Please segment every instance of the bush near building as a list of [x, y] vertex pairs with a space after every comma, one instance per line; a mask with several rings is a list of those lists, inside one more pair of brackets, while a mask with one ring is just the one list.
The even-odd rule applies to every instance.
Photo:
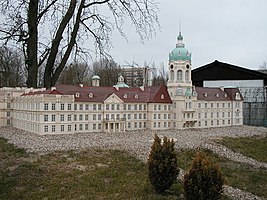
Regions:
[[179, 169], [177, 165], [177, 157], [174, 151], [174, 141], [169, 139], [166, 137], [163, 138], [163, 140], [156, 135], [155, 136], [154, 141], [152, 146], [148, 160], [149, 178], [150, 182], [155, 190], [155, 191], [159, 193], [163, 193], [172, 186], [173, 183], [177, 180], [177, 176], [179, 172]]
[[213, 200], [220, 199], [223, 189], [224, 179], [221, 171], [218, 165], [213, 163], [206, 158], [204, 154], [198, 153], [197, 153], [195, 158], [194, 159], [191, 167], [189, 171], [185, 174], [184, 179], [184, 194], [186, 199], [189, 200]]

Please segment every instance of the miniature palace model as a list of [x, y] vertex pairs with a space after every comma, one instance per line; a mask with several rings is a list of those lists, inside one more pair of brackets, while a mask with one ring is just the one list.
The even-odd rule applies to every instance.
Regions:
[[123, 77], [119, 76], [117, 84], [112, 87], [104, 87], [100, 86], [100, 77], [96, 75], [92, 77], [92, 86], [82, 86], [58, 85], [49, 89], [17, 88], [0, 88], [0, 126], [10, 126], [39, 134], [63, 134], [81, 132], [117, 132], [139, 130], [160, 130], [177, 129], [217, 127], [239, 125], [243, 125], [242, 106], [243, 100], [242, 96], [237, 88], [214, 88], [196, 87], [192, 86], [191, 75], [191, 55], [185, 47], [181, 33], [178, 34], [176, 47], [169, 55], [169, 63], [168, 67], [169, 75], [169, 79], [166, 86], [143, 86], [139, 88], [131, 88], [125, 83]]

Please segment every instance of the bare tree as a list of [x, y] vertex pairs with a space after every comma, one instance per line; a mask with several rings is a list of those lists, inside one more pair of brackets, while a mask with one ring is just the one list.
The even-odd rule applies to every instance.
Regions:
[[152, 69], [157, 69], [153, 71], [153, 77], [152, 84], [155, 85], [166, 85], [167, 83], [168, 78], [168, 74], [163, 63], [161, 63], [159, 67], [155, 68], [155, 64], [152, 65]]
[[93, 63], [93, 74], [91, 75], [96, 75], [100, 76], [101, 79], [100, 84], [102, 86], [112, 86], [116, 84], [118, 79], [118, 75], [121, 73], [121, 69], [119, 65], [113, 60], [111, 60], [104, 58], [106, 59], [100, 59], [102, 60]]
[[87, 64], [83, 63], [73, 63], [75, 64], [71, 64], [64, 69], [59, 79], [58, 83], [74, 85], [75, 84], [84, 84], [88, 85], [89, 83], [88, 79], [89, 75], [89, 67]]
[[[85, 53], [88, 56], [92, 52], [106, 56], [110, 45], [110, 37], [113, 29], [117, 29], [124, 38], [123, 26], [128, 17], [142, 40], [151, 37], [155, 30], [155, 25], [158, 25], [157, 13], [158, 8], [155, 0], [71, 0], [67, 1], [63, 0], [48, 0], [44, 1], [38, 0], [6, 0], [1, 3], [1, 12], [4, 19], [0, 25], [0, 38], [6, 44], [19, 42], [24, 51], [25, 63], [28, 74], [27, 81], [27, 86], [36, 87], [37, 85], [38, 68], [45, 63], [44, 80], [44, 86], [48, 88], [55, 85], [60, 75], [67, 63], [70, 57], [80, 55]], [[83, 48], [82, 45], [86, 39], [89, 43], [89, 48]], [[55, 62], [60, 54], [60, 62]]]
[[1, 47], [0, 50], [0, 87], [7, 86], [13, 86], [11, 87], [23, 85], [24, 79], [22, 59], [22, 56], [19, 51], [5, 47]]

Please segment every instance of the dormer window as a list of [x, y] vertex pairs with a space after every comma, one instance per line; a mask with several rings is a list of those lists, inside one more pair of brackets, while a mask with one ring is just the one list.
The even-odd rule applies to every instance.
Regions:
[[204, 93], [204, 97], [207, 97], [209, 95], [206, 93]]
[[76, 97], [80, 97], [80, 93], [77, 92], [75, 95]]
[[91, 98], [93, 97], [93, 93], [89, 93], [88, 97], [89, 95], [89, 98]]
[[127, 98], [127, 94], [124, 94], [123, 97], [124, 98], [126, 99]]
[[227, 94], [225, 94], [224, 97], [227, 97]]
[[216, 93], [215, 97], [216, 95], [217, 99], [219, 97], [219, 93]]
[[240, 92], [239, 94], [238, 91], [235, 95], [235, 99], [237, 100], [241, 100]]
[[138, 94], [135, 94], [134, 97], [136, 99], [138, 99]]
[[164, 94], [161, 94], [161, 99], [164, 99]]

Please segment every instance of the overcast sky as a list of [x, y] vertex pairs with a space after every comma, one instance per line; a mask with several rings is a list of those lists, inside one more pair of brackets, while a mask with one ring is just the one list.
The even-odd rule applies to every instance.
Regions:
[[166, 67], [168, 63], [168, 54], [175, 48], [176, 40], [179, 30], [179, 20], [181, 24], [182, 33], [186, 47], [192, 54], [192, 64], [194, 68], [210, 63], [216, 60], [252, 69], [258, 69], [267, 59], [267, 0], [172, 0], [159, 0], [160, 4], [159, 18], [161, 27], [161, 31], [157, 32], [156, 36], [143, 44], [139, 42], [139, 38], [129, 26], [126, 32], [128, 38], [128, 42], [124, 41], [120, 36], [114, 33], [113, 46], [110, 52], [116, 62], [122, 65], [127, 62], [131, 63], [135, 61], [142, 67], [145, 61], [148, 63], [154, 62], [158, 66], [162, 61]]

